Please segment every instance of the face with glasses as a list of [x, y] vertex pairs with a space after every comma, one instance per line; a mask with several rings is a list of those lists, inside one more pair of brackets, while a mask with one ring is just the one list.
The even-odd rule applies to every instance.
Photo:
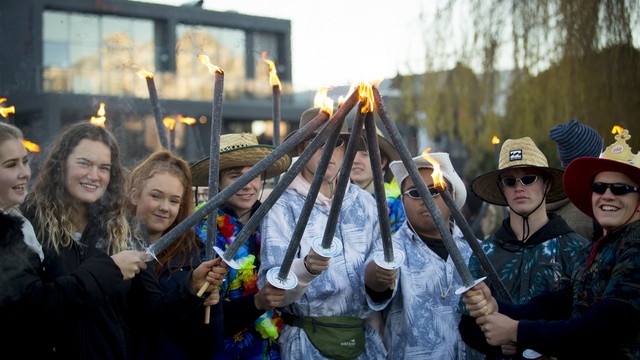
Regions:
[[514, 168], [503, 171], [500, 175], [500, 186], [507, 202], [512, 209], [518, 213], [523, 214], [530, 214], [536, 207], [545, 211], [545, 206], [538, 206], [543, 199], [547, 181], [543, 178], [542, 174], [536, 172], [529, 168]]
[[621, 173], [615, 172], [601, 172], [595, 176], [592, 185], [592, 205], [594, 216], [598, 223], [604, 227], [617, 227], [625, 224], [631, 217], [631, 221], [640, 220], [640, 214], [636, 209], [640, 196], [638, 189], [638, 184], [634, 183], [629, 177]]
[[[345, 138], [339, 137], [337, 141], [328, 166], [327, 167], [324, 178], [327, 181], [335, 180], [344, 160], [344, 153], [346, 145], [345, 142]], [[319, 148], [312, 156], [302, 171], [302, 175], [307, 181], [311, 182], [321, 159], [323, 148]], [[304, 141], [301, 146], [298, 147], [298, 155], [300, 155], [309, 145], [314, 138], [311, 138]]]
[[[421, 198], [417, 190], [411, 177], [407, 177], [403, 182], [402, 187], [402, 200], [407, 219], [414, 230], [420, 235], [435, 238], [442, 238], [436, 227], [432, 217]], [[421, 177], [433, 196], [437, 193], [433, 185], [433, 180], [431, 176], [433, 169], [427, 168], [420, 168], [419, 171]], [[433, 198], [442, 215], [447, 224], [449, 221], [450, 213], [449, 209], [439, 195]]]

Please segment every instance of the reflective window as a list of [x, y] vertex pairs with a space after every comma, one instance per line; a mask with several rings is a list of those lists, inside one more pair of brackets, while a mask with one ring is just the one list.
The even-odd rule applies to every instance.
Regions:
[[242, 96], [246, 90], [246, 45], [245, 32], [241, 30], [202, 26], [197, 26], [180, 24], [176, 28], [176, 79], [178, 83], [175, 96], [179, 98], [190, 98], [196, 100], [208, 100], [212, 98], [214, 85], [213, 75], [209, 73], [208, 68], [197, 59], [200, 54], [207, 55], [212, 64], [221, 68], [224, 72], [224, 84], [225, 98], [236, 99]]
[[146, 88], [144, 81], [133, 82], [137, 78], [134, 66], [150, 68], [155, 62], [154, 23], [150, 20], [101, 15], [95, 15], [46, 10], [43, 15], [43, 86], [45, 92], [66, 92], [88, 94], [121, 95], [133, 95], [140, 91], [136, 91], [136, 84], [142, 90]]

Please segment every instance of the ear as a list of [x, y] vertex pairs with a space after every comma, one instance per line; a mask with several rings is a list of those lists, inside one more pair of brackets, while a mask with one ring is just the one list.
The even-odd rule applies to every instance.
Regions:
[[138, 204], [140, 195], [136, 188], [133, 188], [130, 193], [130, 197], [131, 203], [135, 206], [139, 205]]

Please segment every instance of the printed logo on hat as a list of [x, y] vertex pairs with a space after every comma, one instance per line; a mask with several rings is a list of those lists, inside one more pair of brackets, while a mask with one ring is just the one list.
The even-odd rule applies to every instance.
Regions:
[[515, 161], [522, 160], [522, 150], [511, 150], [509, 153], [509, 160], [511, 161]]

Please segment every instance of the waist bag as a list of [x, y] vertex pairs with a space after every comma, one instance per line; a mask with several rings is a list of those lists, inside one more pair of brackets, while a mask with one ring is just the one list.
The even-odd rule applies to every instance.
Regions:
[[326, 357], [339, 360], [349, 360], [357, 358], [364, 351], [365, 345], [365, 335], [364, 320], [356, 317], [337, 316], [321, 317], [299, 317], [288, 314], [284, 314], [283, 318], [287, 324], [302, 328], [305, 332], [311, 343]]

